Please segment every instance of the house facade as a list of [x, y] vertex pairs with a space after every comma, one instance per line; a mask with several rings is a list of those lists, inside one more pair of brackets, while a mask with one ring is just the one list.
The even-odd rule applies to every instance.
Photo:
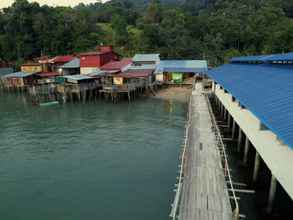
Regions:
[[92, 73], [92, 72], [96, 72], [100, 70], [102, 66], [112, 61], [117, 61], [119, 58], [118, 54], [114, 52], [112, 47], [110, 46], [101, 46], [98, 51], [83, 53], [79, 55], [80, 59], [80, 72], [82, 75], [86, 75]]

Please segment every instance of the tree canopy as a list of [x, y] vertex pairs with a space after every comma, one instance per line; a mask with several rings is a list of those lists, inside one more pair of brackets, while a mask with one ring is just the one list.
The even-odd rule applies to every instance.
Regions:
[[159, 52], [163, 58], [207, 59], [211, 65], [217, 65], [226, 61], [232, 56], [254, 54], [279, 53], [293, 51], [293, 5], [291, 1], [281, 0], [188, 0], [184, 1], [176, 0], [142, 0], [140, 5], [137, 0], [113, 0], [103, 4], [99, 2], [87, 5], [81, 4], [73, 8], [67, 7], [57, 7], [41, 6], [36, 3], [30, 3], [26, 0], [16, 0], [11, 7], [3, 9], [0, 13], [0, 59], [8, 61], [18, 62], [40, 56], [45, 55], [70, 54], [90, 50], [100, 44], [110, 44], [116, 47], [121, 55], [130, 56], [137, 52]]

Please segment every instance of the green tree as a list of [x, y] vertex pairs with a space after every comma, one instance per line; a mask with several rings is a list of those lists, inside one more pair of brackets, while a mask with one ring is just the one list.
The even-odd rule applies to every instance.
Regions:
[[160, 0], [151, 0], [151, 1], [147, 9], [147, 12], [145, 18], [145, 22], [148, 23], [160, 23], [160, 22], [162, 18], [161, 14], [162, 10], [162, 9], [161, 5]]
[[127, 44], [128, 40], [129, 36], [128, 38], [127, 24], [126, 19], [122, 16], [117, 15], [113, 17], [111, 22], [111, 26], [113, 30], [113, 33], [114, 45], [121, 46]]

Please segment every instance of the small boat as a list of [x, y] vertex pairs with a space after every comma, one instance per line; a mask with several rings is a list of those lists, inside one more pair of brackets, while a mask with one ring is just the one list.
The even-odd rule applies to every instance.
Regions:
[[59, 103], [58, 101], [53, 101], [49, 102], [46, 102], [38, 104], [42, 107], [56, 105], [60, 104]]

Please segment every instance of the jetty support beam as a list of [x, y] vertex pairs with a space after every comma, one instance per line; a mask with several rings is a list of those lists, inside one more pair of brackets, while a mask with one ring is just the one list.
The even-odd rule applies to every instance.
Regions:
[[249, 140], [247, 136], [245, 138], [245, 147], [244, 151], [243, 164], [246, 165], [248, 160], [248, 156], [249, 146]]
[[277, 186], [277, 180], [276, 178], [272, 173], [271, 180], [269, 194], [267, 208], [267, 213], [269, 214], [273, 213], [272, 212], [275, 198]]

